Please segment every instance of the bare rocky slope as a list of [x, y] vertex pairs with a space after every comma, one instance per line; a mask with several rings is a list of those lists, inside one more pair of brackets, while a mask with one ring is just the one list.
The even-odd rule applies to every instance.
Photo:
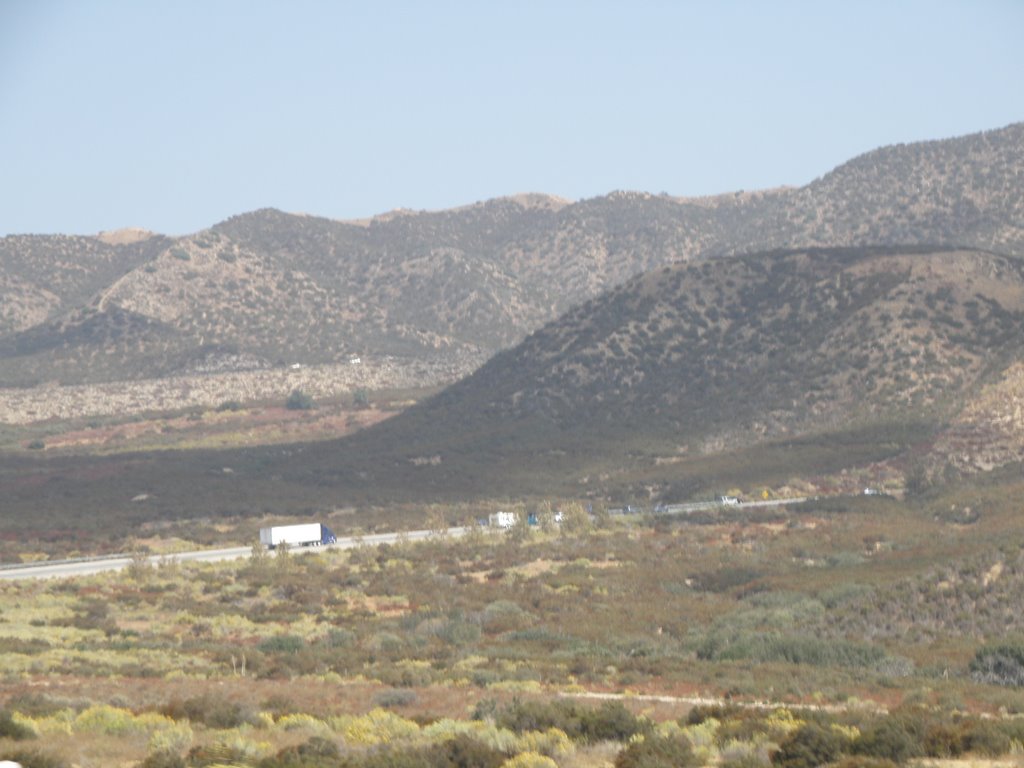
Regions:
[[573, 203], [537, 194], [504, 198], [441, 212], [397, 212], [362, 222], [343, 222], [266, 210], [240, 215], [190, 237], [169, 238], [136, 231], [91, 237], [11, 236], [0, 240], [0, 386], [30, 386], [44, 382], [72, 384], [181, 375], [200, 370], [226, 371], [289, 364], [335, 364], [353, 356], [440, 361], [445, 368], [463, 373], [573, 307], [638, 274], [672, 263], [775, 248], [915, 244], [979, 248], [1013, 256], [1024, 256], [1024, 123], [961, 138], [884, 148], [855, 159], [806, 187], [692, 200], [625, 192]]

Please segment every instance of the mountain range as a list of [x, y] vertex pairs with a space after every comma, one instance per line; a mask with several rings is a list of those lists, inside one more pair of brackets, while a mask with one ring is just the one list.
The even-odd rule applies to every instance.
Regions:
[[397, 211], [365, 221], [346, 222], [267, 209], [237, 216], [193, 235], [175, 238], [134, 229], [92, 236], [14, 235], [0, 239], [0, 386], [30, 386], [47, 381], [68, 384], [160, 377], [199, 371], [265, 368], [277, 365], [335, 363], [357, 354], [365, 359], [443, 360], [464, 374], [567, 311], [638, 275], [666, 266], [776, 249], [910, 245], [979, 249], [1018, 258], [1024, 252], [1024, 123], [967, 137], [886, 147], [856, 158], [804, 187], [689, 199], [624, 191], [576, 202], [536, 194], [502, 198], [440, 212]]

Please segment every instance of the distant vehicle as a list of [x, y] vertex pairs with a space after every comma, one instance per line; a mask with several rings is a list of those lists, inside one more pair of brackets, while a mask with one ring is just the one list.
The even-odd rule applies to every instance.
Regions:
[[259, 534], [261, 543], [269, 549], [273, 549], [282, 544], [290, 546], [316, 546], [334, 544], [337, 540], [335, 534], [327, 527], [319, 523], [308, 523], [261, 528]]
[[488, 522], [490, 527], [504, 529], [509, 529], [513, 527], [519, 519], [516, 513], [499, 511], [488, 516]]
[[739, 498], [732, 496], [722, 495], [717, 498], [717, 502], [721, 505], [726, 506], [738, 506], [740, 503]]
[[868, 496], [879, 496], [884, 494], [878, 489], [870, 487], [866, 487], [863, 491], [863, 495]]

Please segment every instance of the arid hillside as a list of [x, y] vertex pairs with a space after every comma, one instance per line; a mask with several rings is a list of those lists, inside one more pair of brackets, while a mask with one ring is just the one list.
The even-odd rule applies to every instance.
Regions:
[[[1019, 434], [1012, 397], [1024, 349], [1024, 262], [982, 251], [884, 248], [803, 250], [746, 255], [665, 267], [646, 274], [567, 313], [434, 398], [330, 450], [320, 446], [303, 457], [301, 470], [323, 479], [336, 470], [348, 478], [354, 465], [372, 481], [374, 469], [414, 464], [425, 481], [462, 483], [461, 475], [494, 478], [520, 468], [556, 463], [583, 480], [609, 455], [665, 467], [681, 457], [708, 456], [781, 441], [884, 424], [915, 424], [922, 438], [942, 432], [953, 420], [977, 426], [983, 402], [1003, 402], [1005, 441]], [[1018, 451], [989, 452], [986, 469], [1014, 460]]]
[[12, 236], [0, 240], [0, 386], [30, 386], [44, 382], [74, 384], [305, 364], [335, 364], [354, 356], [439, 361], [463, 373], [573, 307], [641, 273], [669, 264], [777, 248], [914, 244], [978, 248], [1012, 256], [1024, 256], [1024, 123], [1002, 129], [960, 138], [889, 147], [860, 156], [806, 187], [687, 200], [626, 191], [573, 203], [542, 195], [513, 196], [440, 212], [395, 212], [366, 221], [348, 222], [263, 210], [235, 217], [195, 235], [175, 239], [134, 231], [90, 237]]
[[[792, 495], [859, 491], [870, 482], [900, 494], [904, 487], [1013, 464], [1024, 456], [1019, 406], [1020, 368], [1024, 361], [1024, 261], [979, 250], [920, 248], [804, 249], [732, 256], [657, 268], [571, 310], [440, 393], [341, 440], [328, 440], [320, 431], [296, 432], [292, 445], [234, 442], [231, 450], [151, 450], [134, 454], [109, 444], [110, 456], [70, 455], [55, 437], [43, 450], [25, 451], [0, 465], [0, 492], [11, 511], [39, 521], [107, 515], [126, 521], [306, 513], [346, 506], [582, 496], [607, 503], [638, 498], [650, 503], [701, 498], [732, 488]], [[195, 414], [207, 435], [198, 445], [211, 447], [225, 413]], [[163, 420], [157, 432], [172, 434], [183, 425]], [[140, 445], [159, 446], [160, 434]]]

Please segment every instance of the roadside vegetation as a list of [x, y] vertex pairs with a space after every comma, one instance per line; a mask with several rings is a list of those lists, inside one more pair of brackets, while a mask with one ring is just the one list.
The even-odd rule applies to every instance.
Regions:
[[64, 581], [0, 583], [0, 755], [22, 755], [24, 765], [269, 766], [742, 766], [883, 765], [923, 757], [1012, 755], [1023, 749], [1024, 561], [1011, 498], [1021, 484], [1005, 477], [1002, 483], [933, 490], [914, 504], [883, 497], [844, 498], [773, 510], [727, 509], [692, 516], [581, 514], [583, 507], [562, 503], [563, 525], [552, 525], [553, 505], [521, 505], [516, 511], [537, 513], [539, 526], [444, 536], [442, 510], [435, 510], [437, 535], [425, 542], [269, 555], [258, 548], [240, 562], [185, 566], [168, 557], [155, 567], [138, 558], [124, 572]]

